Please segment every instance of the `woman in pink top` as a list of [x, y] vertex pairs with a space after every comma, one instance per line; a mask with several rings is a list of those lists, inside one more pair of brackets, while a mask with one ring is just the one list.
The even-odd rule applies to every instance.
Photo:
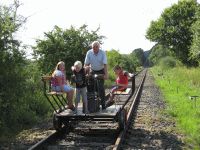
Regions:
[[67, 94], [68, 108], [74, 110], [74, 107], [72, 99], [73, 99], [74, 89], [67, 84], [65, 73], [65, 63], [63, 61], [59, 61], [61, 62], [58, 62], [54, 71], [52, 74], [52, 90], [58, 92], [65, 92]]

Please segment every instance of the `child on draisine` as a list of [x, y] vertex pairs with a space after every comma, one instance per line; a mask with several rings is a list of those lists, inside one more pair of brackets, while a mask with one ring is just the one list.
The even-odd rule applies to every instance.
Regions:
[[71, 67], [72, 71], [74, 75], [74, 81], [76, 84], [76, 90], [75, 107], [75, 112], [77, 113], [78, 104], [80, 101], [81, 96], [82, 98], [83, 106], [84, 110], [83, 108], [83, 113], [88, 113], [88, 104], [87, 100], [86, 85], [86, 79], [85, 74], [86, 76], [86, 72], [85, 68], [82, 67], [82, 63], [79, 61], [77, 61], [73, 64], [75, 65]]

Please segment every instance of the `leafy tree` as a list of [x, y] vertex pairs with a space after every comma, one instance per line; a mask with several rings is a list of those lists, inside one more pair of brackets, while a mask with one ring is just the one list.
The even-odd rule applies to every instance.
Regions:
[[135, 72], [136, 70], [137, 65], [136, 64], [134, 59], [128, 54], [122, 54], [122, 59], [120, 64], [124, 69], [125, 70], [131, 72]]
[[198, 5], [196, 0], [182, 0], [177, 3], [173, 5], [169, 8], [165, 9], [160, 18], [156, 21], [152, 21], [150, 26], [147, 31], [146, 36], [146, 38], [157, 43], [162, 45], [166, 47], [175, 53], [177, 58], [179, 58], [183, 63], [188, 64], [188, 59], [189, 49], [191, 45], [192, 37], [192, 33], [190, 29], [192, 24], [196, 21], [195, 15], [196, 9]]
[[143, 66], [145, 60], [144, 53], [143, 49], [139, 48], [134, 50], [133, 50], [130, 55], [130, 58], [131, 56], [134, 61], [135, 61], [136, 65], [136, 66], [140, 67], [138, 66]]
[[151, 64], [157, 64], [161, 58], [168, 56], [172, 56], [172, 53], [169, 49], [162, 45], [158, 44], [154, 45], [156, 46], [152, 46], [154, 47], [152, 48], [149, 56], [149, 60]]
[[8, 7], [6, 6], [0, 6], [0, 73], [1, 71], [0, 78], [0, 115], [1, 113], [0, 122], [0, 134], [5, 128], [6, 127], [10, 127], [15, 124], [19, 120], [20, 104], [23, 104], [22, 98], [24, 94], [25, 81], [25, 73], [23, 69], [25, 64], [24, 53], [25, 52], [20, 51], [20, 41], [16, 40], [14, 35], [19, 29], [26, 20], [26, 19], [21, 16], [17, 15], [17, 10], [20, 5], [18, 1], [15, 1], [14, 4]]
[[45, 101], [43, 101], [41, 90], [40, 77], [41, 73], [37, 66], [37, 63], [30, 61], [25, 59], [25, 52], [21, 50], [23, 48], [21, 42], [16, 39], [15, 35], [21, 26], [26, 22], [26, 18], [17, 14], [17, 10], [20, 5], [18, 1], [14, 1], [14, 4], [7, 6], [0, 6], [0, 73], [0, 115], [1, 113], [0, 122], [0, 136], [5, 135], [10, 133], [9, 131], [13, 132], [26, 126], [31, 124], [39, 118], [36, 116], [45, 116], [50, 108]]
[[122, 57], [120, 53], [119, 52], [119, 51], [112, 49], [111, 51], [107, 51], [108, 66], [109, 68], [113, 68], [115, 65], [120, 64], [121, 60], [121, 56]]
[[161, 58], [159, 64], [160, 62], [160, 67], [164, 70], [166, 70], [170, 68], [172, 68], [176, 66], [176, 59], [174, 59], [174, 58], [170, 56], [165, 56], [167, 57]]
[[107, 50], [108, 66], [109, 70], [109, 74], [112, 74], [113, 70], [112, 72], [112, 68], [116, 65], [119, 65], [124, 69], [131, 72], [135, 71], [136, 63], [134, 63], [134, 59], [128, 54], [121, 54], [116, 50], [112, 49], [114, 50], [108, 51]]
[[107, 82], [115, 81], [116, 76], [115, 75], [113, 71], [113, 67], [116, 65], [120, 64], [122, 59], [122, 56], [119, 52], [119, 51], [113, 49], [109, 51], [106, 51], [108, 63], [108, 67], [109, 81], [107, 79], [106, 83], [106, 86], [111, 86], [107, 84]]
[[[46, 117], [48, 114], [48, 112], [52, 113], [52, 111], [50, 105], [45, 97], [44, 98], [43, 91], [43, 87], [41, 81], [41, 76], [42, 72], [39, 68], [38, 66], [38, 62], [34, 60], [26, 60], [26, 64], [24, 67], [25, 74], [26, 80], [26, 85], [24, 88], [24, 89], [26, 92], [22, 99], [24, 100], [25, 104], [24, 113], [31, 118], [27, 118], [23, 120], [27, 120], [24, 122], [32, 122], [37, 120], [41, 117]], [[28, 108], [28, 112], [26, 112], [27, 110]], [[32, 118], [34, 119], [29, 119]], [[22, 115], [23, 117], [23, 114]]]
[[53, 30], [47, 33], [43, 33], [45, 34], [45, 39], [39, 39], [36, 41], [37, 43], [36, 47], [34, 47], [34, 54], [37, 59], [38, 59], [39, 65], [43, 73], [50, 73], [54, 68], [57, 63], [57, 62], [61, 60], [65, 62], [66, 68], [66, 70], [70, 70], [71, 67], [76, 60], [84, 61], [86, 52], [90, 48], [90, 44], [95, 40], [101, 41], [104, 37], [97, 34], [99, 28], [95, 31], [89, 32], [87, 29], [87, 25], [83, 25], [78, 29], [74, 28], [73, 26], [69, 29], [64, 30], [57, 26], [55, 26]]
[[200, 23], [200, 8], [199, 6], [196, 14], [197, 21], [193, 24], [191, 29], [193, 34], [193, 39], [192, 44], [190, 50], [190, 58], [195, 61], [197, 61], [200, 65], [200, 29], [199, 31]]

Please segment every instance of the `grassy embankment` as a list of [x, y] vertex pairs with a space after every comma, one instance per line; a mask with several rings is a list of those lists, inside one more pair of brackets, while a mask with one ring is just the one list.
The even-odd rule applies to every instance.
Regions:
[[200, 69], [193, 69], [195, 68], [190, 69], [182, 67], [178, 67], [171, 69], [166, 70], [162, 70], [158, 67], [155, 67], [151, 69], [151, 70], [156, 80], [156, 83], [160, 88], [163, 94], [164, 98], [168, 105], [167, 110], [167, 111], [171, 116], [175, 118], [177, 122], [177, 126], [183, 133], [187, 135], [187, 140], [186, 142], [196, 149], [200, 149], [200, 97], [196, 98], [196, 102], [195, 103], [195, 98], [192, 98], [192, 96], [200, 96]]

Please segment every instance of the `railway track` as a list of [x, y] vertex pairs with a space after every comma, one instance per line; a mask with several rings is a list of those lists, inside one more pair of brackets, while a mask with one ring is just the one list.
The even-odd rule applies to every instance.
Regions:
[[40, 141], [31, 147], [30, 146], [29, 150], [42, 149], [117, 149], [115, 150], [120, 149], [120, 147], [124, 139], [124, 137], [131, 123], [132, 119], [133, 113], [136, 112], [136, 105], [139, 100], [145, 78], [146, 72], [146, 70], [144, 70], [136, 76], [136, 89], [133, 95], [119, 95], [119, 99], [116, 103], [127, 103], [125, 107], [125, 110], [127, 110], [127, 117], [124, 122], [124, 129], [120, 130], [117, 122], [97, 121], [85, 121], [79, 122], [77, 121], [71, 122], [71, 124], [67, 127], [62, 128], [62, 131], [53, 133], [44, 139]]
[[137, 106], [137, 111], [134, 115], [132, 119], [131, 124], [127, 132], [126, 136], [122, 145], [123, 149], [179, 149], [193, 149], [191, 148], [185, 148], [184, 145], [184, 140], [183, 142], [184, 137], [183, 134], [178, 133], [177, 130], [176, 124], [173, 118], [172, 118], [166, 113], [165, 112], [167, 105], [164, 101], [161, 93], [158, 86], [155, 84], [153, 75], [149, 70], [147, 73], [140, 100]]

